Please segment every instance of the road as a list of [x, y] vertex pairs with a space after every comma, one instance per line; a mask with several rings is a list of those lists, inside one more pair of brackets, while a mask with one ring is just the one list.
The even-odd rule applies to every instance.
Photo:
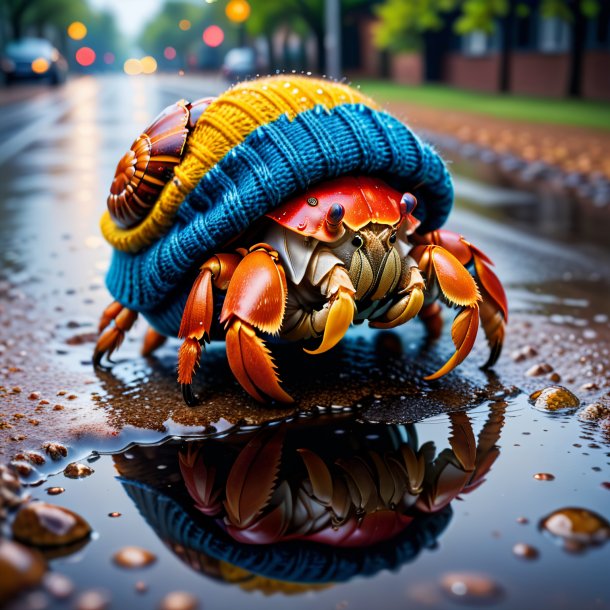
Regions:
[[[153, 440], [169, 434], [200, 431], [207, 426], [227, 426], [237, 421], [255, 423], [291, 412], [260, 408], [247, 398], [231, 378], [221, 344], [208, 351], [197, 378], [203, 404], [194, 410], [183, 406], [175, 381], [177, 342], [171, 342], [148, 362], [137, 355], [144, 327], [142, 323], [120, 352], [114, 368], [96, 373], [89, 364], [99, 313], [111, 301], [103, 282], [111, 250], [100, 236], [98, 224], [117, 162], [143, 127], [165, 106], [179, 98], [193, 99], [218, 93], [225, 86], [217, 79], [190, 76], [109, 77], [73, 79], [63, 89], [26, 89], [24, 94], [1, 98], [0, 129], [0, 380], [0, 452], [6, 461], [22, 450], [36, 450], [46, 440], [65, 442], [77, 452], [99, 448], [117, 448], [132, 440]], [[382, 421], [409, 421], [451, 408], [463, 408], [512, 385], [527, 392], [551, 383], [547, 377], [525, 375], [535, 364], [548, 363], [564, 384], [578, 393], [585, 402], [607, 398], [610, 389], [609, 368], [610, 261], [608, 252], [587, 244], [557, 242], [512, 228], [501, 218], [484, 218], [471, 206], [458, 207], [447, 226], [466, 235], [496, 262], [498, 273], [507, 287], [511, 316], [505, 351], [491, 376], [477, 369], [487, 355], [483, 339], [479, 341], [470, 359], [455, 374], [436, 384], [424, 384], [422, 377], [451, 352], [449, 332], [438, 345], [422, 350], [422, 331], [417, 321], [395, 334], [356, 330], [339, 351], [313, 363], [291, 353], [278, 359], [288, 387], [293, 388], [301, 406], [364, 406], [364, 417]], [[522, 360], [514, 353], [528, 346], [532, 355]]]

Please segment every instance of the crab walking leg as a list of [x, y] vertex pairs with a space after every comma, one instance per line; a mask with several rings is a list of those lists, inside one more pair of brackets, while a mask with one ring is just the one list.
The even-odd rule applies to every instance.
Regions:
[[288, 291], [285, 273], [279, 261], [279, 254], [267, 244], [255, 244], [237, 267], [229, 284], [220, 319], [227, 331], [226, 338], [226, 347], [229, 364], [234, 375], [245, 390], [258, 401], [264, 402], [263, 394], [282, 402], [294, 401], [280, 386], [275, 364], [269, 351], [264, 342], [257, 334], [256, 330], [271, 334], [278, 333], [282, 323]]
[[[108, 358], [119, 348], [124, 339], [125, 333], [129, 331], [137, 319], [138, 313], [122, 306], [118, 302], [114, 302], [104, 311], [100, 324], [100, 328], [105, 330], [98, 340], [94, 351], [93, 360], [94, 366], [99, 366], [101, 360], [106, 353]], [[111, 328], [106, 328], [113, 319], [115, 325]]]
[[193, 285], [185, 306], [178, 337], [184, 340], [179, 350], [178, 367], [178, 383], [180, 383], [185, 401], [190, 406], [194, 405], [196, 401], [191, 388], [193, 374], [200, 361], [201, 353], [201, 343], [209, 340], [213, 311], [213, 295], [212, 286], [225, 292], [241, 258], [240, 254], [216, 254], [209, 259], [201, 266], [199, 274]]
[[457, 314], [452, 326], [452, 337], [456, 350], [452, 357], [437, 371], [424, 379], [429, 380], [435, 380], [448, 373], [461, 363], [471, 351], [477, 334], [479, 321], [479, 304], [481, 297], [476, 283], [461, 262], [452, 254], [440, 246], [436, 245], [415, 246], [410, 253], [418, 263], [420, 268], [425, 275], [428, 286], [432, 286], [436, 282], [444, 299], [450, 304], [463, 307], [462, 311]]
[[441, 336], [443, 321], [441, 311], [441, 307], [438, 302], [432, 302], [422, 308], [419, 314], [419, 317], [424, 324], [428, 336], [428, 340], [436, 340]]
[[398, 299], [382, 316], [373, 320], [369, 324], [371, 327], [383, 329], [393, 328], [405, 323], [417, 315], [420, 311], [424, 302], [424, 281], [416, 262], [410, 256], [403, 260], [401, 276], [397, 290]]
[[147, 357], [151, 355], [152, 353], [163, 345], [164, 345], [168, 337], [158, 332], [151, 327], [149, 327], [146, 332], [142, 346], [141, 352], [142, 356]]
[[422, 243], [438, 245], [452, 253], [464, 266], [473, 265], [475, 279], [481, 293], [480, 318], [490, 349], [490, 355], [483, 368], [493, 366], [501, 353], [505, 332], [505, 326], [508, 319], [508, 307], [505, 292], [500, 281], [491, 268], [494, 264], [482, 251], [458, 234], [447, 230], [438, 230], [420, 237]]

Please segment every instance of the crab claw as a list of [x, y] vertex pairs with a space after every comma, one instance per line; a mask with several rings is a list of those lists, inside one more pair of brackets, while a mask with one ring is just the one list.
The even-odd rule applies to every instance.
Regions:
[[225, 508], [227, 512], [227, 516], [231, 524], [241, 529], [250, 526], [270, 504], [275, 493], [285, 435], [284, 426], [280, 427], [272, 431], [263, 431], [257, 434], [241, 451], [232, 466], [226, 484], [226, 491]]
[[280, 256], [267, 244], [256, 244], [238, 265], [228, 288], [220, 319], [227, 329], [226, 340], [227, 357], [233, 374], [245, 390], [258, 401], [264, 402], [263, 394], [282, 402], [293, 402], [293, 398], [280, 387], [276, 366], [269, 351], [264, 342], [257, 334], [255, 329], [272, 334], [279, 331], [284, 316], [287, 293], [287, 285], [284, 271], [278, 260]]
[[107, 321], [106, 315], [112, 307], [115, 324], [111, 329], [106, 329], [99, 339], [94, 350], [93, 359], [94, 366], [99, 366], [104, 355], [107, 354], [108, 358], [120, 347], [124, 339], [125, 333], [129, 331], [137, 319], [138, 313], [124, 307], [116, 308], [116, 302], [106, 309], [100, 323], [100, 328], [104, 323], [106, 327], [111, 321]]
[[331, 349], [343, 338], [352, 322], [355, 314], [355, 308], [353, 296], [349, 291], [341, 286], [329, 302], [329, 311], [321, 344], [314, 350], [303, 350], [309, 354], [314, 355], [323, 353]]

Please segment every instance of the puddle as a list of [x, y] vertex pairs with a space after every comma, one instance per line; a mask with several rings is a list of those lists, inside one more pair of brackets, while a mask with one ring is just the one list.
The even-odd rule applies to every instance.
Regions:
[[[560, 598], [563, 607], [610, 608], [605, 568], [610, 558], [610, 544], [598, 536], [596, 544], [567, 550], [538, 526], [553, 511], [576, 506], [603, 516], [609, 504], [607, 482], [610, 444], [596, 426], [579, 422], [575, 416], [537, 413], [530, 405], [525, 394], [503, 401], [488, 401], [472, 410], [437, 416], [415, 424], [373, 424], [352, 413], [303, 414], [288, 420], [202, 438], [171, 438], [159, 444], [134, 444], [124, 451], [91, 456], [92, 476], [71, 480], [60, 472], [50, 475], [44, 484], [25, 489], [33, 498], [71, 509], [90, 523], [94, 533], [81, 548], [54, 549], [49, 556], [50, 570], [73, 582], [75, 591], [60, 601], [47, 592], [30, 592], [5, 607], [11, 610], [33, 608], [43, 595], [46, 608], [67, 608], [82, 594], [93, 589], [108, 597], [111, 608], [158, 606], [164, 596], [177, 590], [192, 594], [205, 609], [234, 607], [271, 608], [369, 608], [381, 599], [385, 608], [445, 608], [457, 603], [493, 604], [498, 607], [552, 607]], [[59, 485], [66, 491], [50, 496]]]

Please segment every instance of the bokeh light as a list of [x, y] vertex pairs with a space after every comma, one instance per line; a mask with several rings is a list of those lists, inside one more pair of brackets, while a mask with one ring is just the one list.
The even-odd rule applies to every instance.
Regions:
[[106, 52], [105, 54], [104, 52], [103, 59], [104, 63], [109, 65], [113, 64], [115, 60], [115, 56], [114, 53], [110, 52]]
[[231, 22], [241, 23], [247, 20], [250, 15], [251, 9], [247, 0], [230, 0], [226, 7], [225, 11], [228, 18]]
[[179, 21], [178, 26], [182, 31], [186, 31], [190, 29], [191, 27], [191, 23], [188, 19], [183, 19]]
[[177, 54], [175, 48], [170, 46], [169, 46], [165, 48], [164, 52], [164, 56], [167, 60], [171, 60], [175, 59]]
[[142, 73], [142, 66], [140, 60], [134, 58], [130, 58], [124, 62], [124, 67], [123, 65], [124, 72], [128, 75], [137, 75]]
[[96, 55], [92, 48], [86, 47], [82, 47], [76, 51], [75, 58], [78, 64], [85, 67], [92, 65], [95, 61]]
[[202, 38], [205, 44], [211, 47], [217, 47], [221, 45], [224, 39], [224, 32], [219, 26], [215, 25], [211, 25], [204, 30]]
[[32, 61], [31, 67], [33, 72], [37, 74], [44, 74], [49, 69], [50, 65], [49, 61], [45, 58], [39, 57]]
[[74, 40], [82, 40], [87, 34], [87, 27], [81, 22], [75, 21], [68, 26], [67, 31], [69, 37]]
[[141, 69], [144, 74], [153, 74], [157, 69], [157, 62], [154, 57], [150, 56], [144, 56], [140, 61]]

